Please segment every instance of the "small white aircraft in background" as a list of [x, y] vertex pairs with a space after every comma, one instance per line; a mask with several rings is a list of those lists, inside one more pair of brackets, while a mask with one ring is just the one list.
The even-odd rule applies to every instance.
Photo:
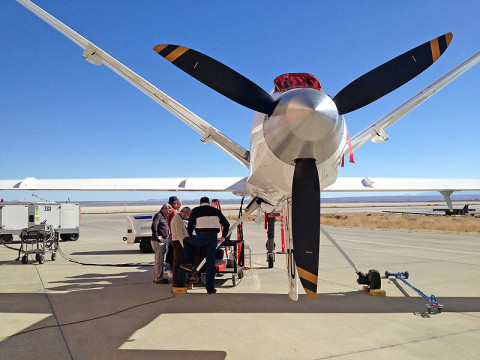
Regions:
[[[321, 83], [312, 75], [303, 73], [279, 75], [274, 81], [274, 90], [269, 94], [251, 81], [223, 64], [197, 51], [181, 46], [164, 44], [154, 46], [154, 51], [191, 76], [228, 98], [255, 111], [252, 123], [249, 150], [245, 149], [86, 39], [28, 0], [15, 0], [84, 49], [83, 58], [96, 65], [104, 64], [134, 85], [199, 133], [203, 143], [212, 142], [245, 166], [250, 172], [247, 177], [201, 178], [97, 179], [37, 179], [32, 177], [21, 180], [0, 180], [0, 190], [83, 190], [214, 191], [229, 191], [236, 195], [250, 197], [251, 201], [238, 223], [246, 216], [259, 208], [267, 212], [281, 209], [287, 219], [289, 249], [287, 259], [290, 282], [290, 298], [298, 299], [297, 273], [308, 296], [315, 300], [317, 291], [320, 231], [329, 237], [320, 224], [320, 191], [440, 191], [451, 209], [450, 195], [455, 191], [480, 191], [480, 179], [354, 178], [338, 178], [338, 169], [343, 163], [344, 158], [369, 141], [380, 142], [388, 139], [385, 129], [453, 80], [480, 61], [480, 51], [475, 54], [385, 116], [351, 138], [348, 133], [344, 115], [369, 104], [401, 86], [425, 70], [443, 54], [452, 40], [452, 34], [448, 33], [425, 43], [383, 64], [353, 81], [332, 98], [321, 89]], [[358, 270], [359, 280], [366, 276]]]

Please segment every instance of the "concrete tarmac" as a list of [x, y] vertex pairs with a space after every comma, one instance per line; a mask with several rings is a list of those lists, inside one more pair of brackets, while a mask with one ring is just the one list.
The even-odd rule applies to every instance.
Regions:
[[[327, 228], [361, 270], [378, 269], [380, 273], [410, 271], [409, 282], [428, 295], [434, 294], [444, 306], [443, 312], [428, 314], [424, 299], [400, 280], [382, 279], [382, 288], [386, 290], [386, 297], [369, 296], [356, 282], [356, 275], [348, 263], [325, 237], [321, 239], [318, 301], [310, 301], [302, 291], [297, 302], [289, 300], [284, 254], [277, 254], [274, 268], [268, 270], [265, 252], [266, 230], [254, 223], [245, 223], [245, 241], [251, 247], [252, 261], [240, 283], [233, 288], [230, 276], [216, 278], [217, 294], [208, 296], [204, 288], [196, 288], [183, 295], [172, 295], [170, 285], [157, 285], [152, 282], [152, 266], [153, 255], [140, 253], [137, 245], [128, 245], [121, 240], [126, 231], [126, 214], [82, 214], [81, 236], [77, 242], [61, 242], [61, 250], [70, 257], [85, 264], [135, 264], [129, 267], [84, 265], [68, 261], [59, 255], [56, 261], [47, 260], [41, 266], [32, 257], [27, 265], [15, 260], [18, 253], [0, 246], [0, 359], [373, 359], [477, 359], [480, 348], [480, 236], [474, 235], [340, 228]], [[276, 244], [280, 251], [280, 232], [278, 227]]]

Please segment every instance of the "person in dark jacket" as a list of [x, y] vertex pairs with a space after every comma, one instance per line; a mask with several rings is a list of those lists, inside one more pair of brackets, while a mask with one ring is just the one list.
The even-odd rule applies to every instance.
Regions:
[[155, 254], [154, 273], [153, 281], [158, 284], [167, 284], [168, 280], [163, 278], [163, 270], [164, 258], [169, 230], [168, 227], [167, 218], [170, 213], [172, 209], [169, 204], [164, 204], [159, 212], [154, 215], [151, 228], [152, 232], [151, 244]]
[[[228, 221], [218, 208], [210, 207], [210, 202], [208, 197], [202, 197], [200, 200], [200, 206], [193, 209], [190, 215], [187, 230], [190, 237], [184, 239], [184, 258], [185, 264], [180, 267], [193, 272], [192, 261], [193, 263], [193, 247], [200, 247], [204, 249], [206, 258], [206, 289], [208, 294], [215, 294], [216, 290], [214, 286], [215, 272], [216, 274], [215, 263], [215, 253], [218, 242], [223, 242], [228, 233], [230, 225]], [[216, 238], [221, 229], [220, 225], [224, 228], [220, 238]], [[192, 236], [195, 229], [196, 236]]]

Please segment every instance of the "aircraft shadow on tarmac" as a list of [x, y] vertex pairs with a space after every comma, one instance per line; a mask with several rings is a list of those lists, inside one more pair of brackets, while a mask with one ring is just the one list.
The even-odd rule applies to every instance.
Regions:
[[[35, 347], [39, 345], [38, 358], [42, 358], [42, 344], [53, 339], [58, 342], [65, 338], [74, 357], [77, 352], [84, 351], [77, 348], [82, 341], [87, 341], [89, 354], [108, 354], [108, 358], [123, 359], [144, 359], [155, 358], [182, 359], [225, 359], [227, 353], [222, 351], [150, 350], [131, 350], [121, 349], [122, 345], [126, 344], [135, 332], [150, 324], [161, 315], [172, 314], [219, 313], [256, 314], [301, 313], [339, 313], [343, 314], [366, 313], [412, 313], [415, 317], [425, 312], [425, 300], [420, 297], [381, 297], [371, 296], [361, 291], [350, 291], [318, 294], [318, 301], [310, 301], [306, 295], [300, 295], [297, 302], [290, 300], [287, 294], [241, 293], [226, 293], [222, 284], [224, 279], [217, 279], [215, 284], [221, 288], [215, 296], [206, 295], [202, 289], [183, 295], [172, 296], [171, 285], [159, 285], [151, 283], [152, 271], [141, 268], [144, 272], [123, 270], [116, 274], [90, 273], [68, 277], [63, 280], [44, 283], [45, 288], [49, 291], [48, 297], [43, 293], [5, 293], [0, 295], [0, 312], [9, 313], [50, 313], [49, 305], [55, 310], [55, 316], [50, 316], [23, 330], [28, 332], [4, 339], [0, 351], [0, 358], [7, 354], [11, 359], [21, 355], [24, 344]], [[437, 300], [445, 305], [445, 312], [480, 312], [480, 297], [442, 297]], [[108, 328], [108, 341], [104, 341], [105, 335]], [[46, 326], [49, 329], [35, 330]], [[61, 325], [61, 333], [56, 321]]]

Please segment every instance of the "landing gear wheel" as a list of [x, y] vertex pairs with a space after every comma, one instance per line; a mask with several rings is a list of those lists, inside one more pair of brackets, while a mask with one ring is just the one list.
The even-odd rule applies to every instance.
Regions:
[[26, 255], [25, 254], [22, 258], [22, 262], [23, 264], [27, 264], [28, 262], [28, 256]]
[[380, 274], [378, 270], [371, 269], [367, 274], [368, 284], [369, 282], [369, 287], [371, 290], [380, 289], [381, 289], [381, 278]]
[[39, 264], [43, 264], [45, 261], [45, 256], [42, 254], [41, 253], [38, 260]]
[[52, 253], [51, 256], [51, 260], [54, 261], [56, 260], [56, 253]]
[[268, 268], [273, 268], [274, 264], [274, 254], [272, 253], [268, 253], [267, 256]]

